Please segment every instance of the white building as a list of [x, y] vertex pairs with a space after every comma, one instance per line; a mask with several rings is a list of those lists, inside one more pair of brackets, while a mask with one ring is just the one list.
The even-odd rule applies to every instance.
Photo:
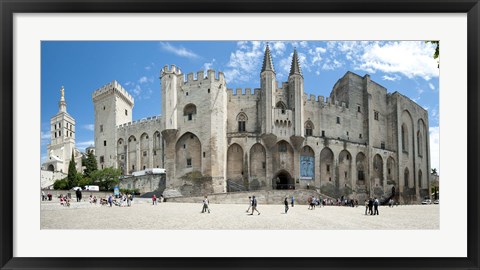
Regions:
[[78, 172], [82, 172], [82, 166], [81, 162], [82, 156], [81, 152], [75, 148], [75, 119], [67, 113], [67, 105], [64, 94], [64, 87], [62, 86], [61, 91], [61, 95], [59, 103], [59, 112], [51, 118], [51, 142], [47, 147], [47, 158], [42, 165], [42, 169], [53, 172], [57, 172], [68, 173], [68, 167], [73, 153], [76, 164], [76, 168]]

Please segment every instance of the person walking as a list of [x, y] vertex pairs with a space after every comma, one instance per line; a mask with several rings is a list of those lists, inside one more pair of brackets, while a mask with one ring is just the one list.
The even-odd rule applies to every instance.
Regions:
[[109, 195], [108, 200], [109, 206], [112, 207], [113, 199], [112, 195]]
[[257, 200], [255, 196], [252, 196], [252, 213], [249, 215], [253, 215], [254, 211], [257, 211], [258, 215], [260, 215], [260, 213], [257, 208]]
[[311, 196], [310, 196], [307, 198], [307, 202], [309, 206], [308, 210], [309, 208], [309, 210], [313, 210], [313, 200]]
[[247, 214], [250, 210], [252, 206], [252, 200], [251, 196], [248, 197], [249, 201], [249, 206], [247, 210], [246, 209]]
[[152, 199], [152, 205], [156, 205], [157, 203], [157, 199], [155, 194], [153, 194]]
[[76, 194], [76, 201], [79, 202], [81, 201], [81, 197], [82, 197], [81, 193], [80, 188], [77, 188], [75, 192]]
[[129, 194], [128, 193], [126, 198], [127, 202], [127, 207], [130, 207], [131, 205], [131, 195]]
[[294, 196], [292, 196], [291, 201], [291, 207], [294, 207], [294, 203], [295, 201]]
[[203, 201], [203, 205], [202, 212], [200, 213], [204, 213], [208, 211], [208, 213], [210, 213], [209, 206], [208, 208], [209, 202], [207, 196], [205, 196]]
[[288, 203], [288, 199], [286, 196], [284, 200], [285, 209], [285, 213], [286, 215], [289, 209]]
[[368, 203], [369, 215], [373, 215], [373, 199], [371, 198], [370, 197]]
[[374, 208], [374, 215], [379, 215], [378, 207], [379, 205], [379, 200], [375, 197], [373, 204]]
[[365, 215], [367, 215], [368, 209], [368, 201], [366, 200], [364, 201], [365, 209]]

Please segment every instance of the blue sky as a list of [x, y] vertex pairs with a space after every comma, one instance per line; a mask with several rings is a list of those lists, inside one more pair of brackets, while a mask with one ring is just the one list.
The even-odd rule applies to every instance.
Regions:
[[[259, 77], [266, 41], [57, 41], [42, 41], [41, 48], [41, 161], [45, 160], [47, 154], [46, 148], [50, 141], [50, 118], [57, 113], [61, 86], [65, 86], [65, 96], [67, 103], [67, 112], [76, 119], [76, 146], [82, 151], [94, 142], [93, 134], [94, 116], [91, 95], [96, 89], [113, 80], [117, 80], [134, 98], [133, 120], [161, 114], [161, 101], [159, 71], [165, 65], [176, 64], [186, 73], [210, 69], [224, 72], [228, 88], [259, 88]], [[439, 71], [436, 60], [432, 58], [435, 46], [418, 41], [269, 41], [278, 81], [286, 81], [294, 48], [297, 48], [304, 77], [305, 93], [310, 94], [328, 96], [335, 82], [349, 70], [360, 75], [370, 74], [372, 79], [392, 92], [397, 91], [407, 96], [429, 111], [429, 115], [432, 168], [439, 169]]]

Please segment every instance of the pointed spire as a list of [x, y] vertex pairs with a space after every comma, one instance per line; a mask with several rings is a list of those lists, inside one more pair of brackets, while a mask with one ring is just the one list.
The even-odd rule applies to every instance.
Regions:
[[262, 72], [267, 71], [271, 71], [275, 72], [271, 55], [269, 47], [269, 46], [268, 42], [265, 51], [264, 57], [263, 64], [261, 71]]
[[64, 95], [64, 87], [62, 84], [61, 91], [61, 101], [64, 101], [65, 100]]
[[300, 66], [298, 56], [296, 49], [295, 47], [294, 50], [291, 66], [290, 73], [289, 75], [293, 75], [296, 74], [304, 76], [303, 75]]
[[59, 103], [59, 111], [62, 112], [66, 112], [66, 103], [64, 93], [64, 86], [62, 86], [61, 89], [61, 97]]

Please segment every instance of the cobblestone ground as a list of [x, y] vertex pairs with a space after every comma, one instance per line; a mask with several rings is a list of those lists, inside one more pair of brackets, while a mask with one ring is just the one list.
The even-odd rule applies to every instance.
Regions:
[[379, 206], [379, 215], [375, 216], [365, 215], [365, 207], [352, 208], [348, 207], [328, 206], [309, 210], [307, 205], [296, 205], [290, 208], [287, 214], [284, 213], [284, 205], [265, 205], [259, 204], [258, 209], [262, 215], [250, 215], [245, 212], [248, 206], [247, 201], [244, 205], [236, 204], [210, 204], [211, 213], [201, 213], [202, 205], [191, 203], [160, 203], [154, 207], [148, 200], [137, 199], [131, 207], [113, 207], [94, 205], [87, 202], [72, 202], [70, 208], [60, 206], [58, 202], [41, 202], [41, 229], [93, 229], [97, 230], [126, 229], [138, 230], [143, 229], [159, 230], [170, 229], [186, 229], [191, 230], [199, 229], [230, 230], [235, 229], [258, 230], [337, 230], [341, 229], [356, 230], [375, 230], [379, 229], [392, 230], [426, 230], [439, 229], [439, 205], [416, 205], [391, 207], [385, 206]]

